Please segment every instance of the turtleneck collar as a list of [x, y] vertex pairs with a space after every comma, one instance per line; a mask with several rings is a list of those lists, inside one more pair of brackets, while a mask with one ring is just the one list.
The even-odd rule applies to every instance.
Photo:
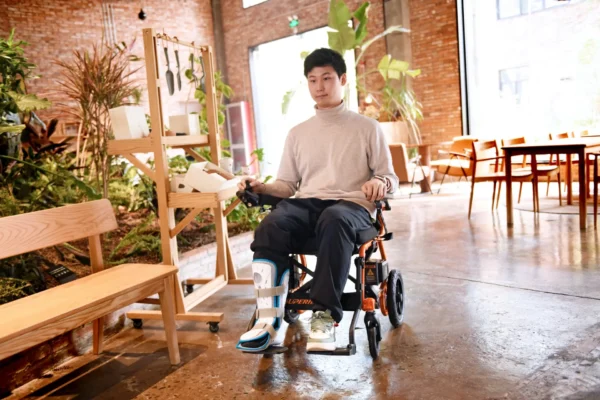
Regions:
[[324, 109], [320, 109], [315, 105], [316, 116], [321, 119], [325, 121], [334, 121], [338, 119], [346, 110], [345, 102], [343, 101], [337, 106], [332, 108]]

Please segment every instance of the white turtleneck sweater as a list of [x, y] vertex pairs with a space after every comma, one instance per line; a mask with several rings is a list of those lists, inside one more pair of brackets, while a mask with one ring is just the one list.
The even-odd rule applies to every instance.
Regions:
[[389, 193], [394, 192], [398, 185], [398, 179], [393, 170], [391, 154], [378, 121], [346, 109], [343, 101], [338, 107], [322, 110], [316, 108], [316, 115], [291, 129], [286, 141], [276, 181], [273, 185], [267, 185], [266, 193], [274, 194], [287, 186], [288, 197], [330, 199], [353, 201], [363, 206], [373, 215], [375, 210], [374, 204], [368, 201], [361, 189], [364, 184], [375, 176], [387, 177], [390, 182]]

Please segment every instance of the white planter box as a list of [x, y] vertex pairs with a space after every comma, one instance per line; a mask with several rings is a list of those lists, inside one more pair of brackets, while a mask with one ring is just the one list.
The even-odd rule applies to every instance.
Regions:
[[199, 114], [188, 114], [186, 115], [178, 115], [169, 117], [169, 129], [177, 134], [178, 133], [184, 133], [187, 135], [200, 135]]
[[183, 174], [179, 174], [174, 176], [173, 176], [170, 182], [171, 186], [171, 192], [184, 193], [191, 193], [194, 189], [188, 185], [185, 184], [185, 175]]
[[235, 188], [239, 182], [239, 178], [228, 180], [215, 173], [205, 170], [207, 162], [199, 162], [191, 164], [185, 176], [184, 184], [200, 192], [209, 193], [220, 193]]
[[124, 106], [115, 108], [109, 110], [109, 114], [111, 121], [115, 139], [119, 140], [128, 139], [137, 139], [145, 137], [149, 135], [149, 129], [146, 121], [146, 117], [144, 112], [144, 108], [139, 106]]

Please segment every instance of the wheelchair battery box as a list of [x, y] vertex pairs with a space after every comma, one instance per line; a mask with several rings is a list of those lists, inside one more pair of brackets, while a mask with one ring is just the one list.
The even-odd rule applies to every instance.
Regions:
[[381, 283], [387, 278], [389, 271], [388, 263], [384, 260], [368, 260], [365, 265], [365, 285], [376, 285]]

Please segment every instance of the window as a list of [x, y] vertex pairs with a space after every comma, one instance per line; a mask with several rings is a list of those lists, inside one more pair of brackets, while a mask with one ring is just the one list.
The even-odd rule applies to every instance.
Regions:
[[516, 68], [504, 69], [499, 71], [499, 81], [500, 97], [503, 99], [514, 99], [515, 104], [521, 104], [528, 80], [528, 67], [518, 67]]
[[570, 1], [560, 0], [497, 0], [497, 15], [498, 19], [508, 18], [521, 15], [526, 15], [531, 12], [535, 12], [561, 5], [568, 4]]
[[242, 0], [243, 6], [243, 8], [247, 8], [253, 6], [266, 2], [268, 0]]

